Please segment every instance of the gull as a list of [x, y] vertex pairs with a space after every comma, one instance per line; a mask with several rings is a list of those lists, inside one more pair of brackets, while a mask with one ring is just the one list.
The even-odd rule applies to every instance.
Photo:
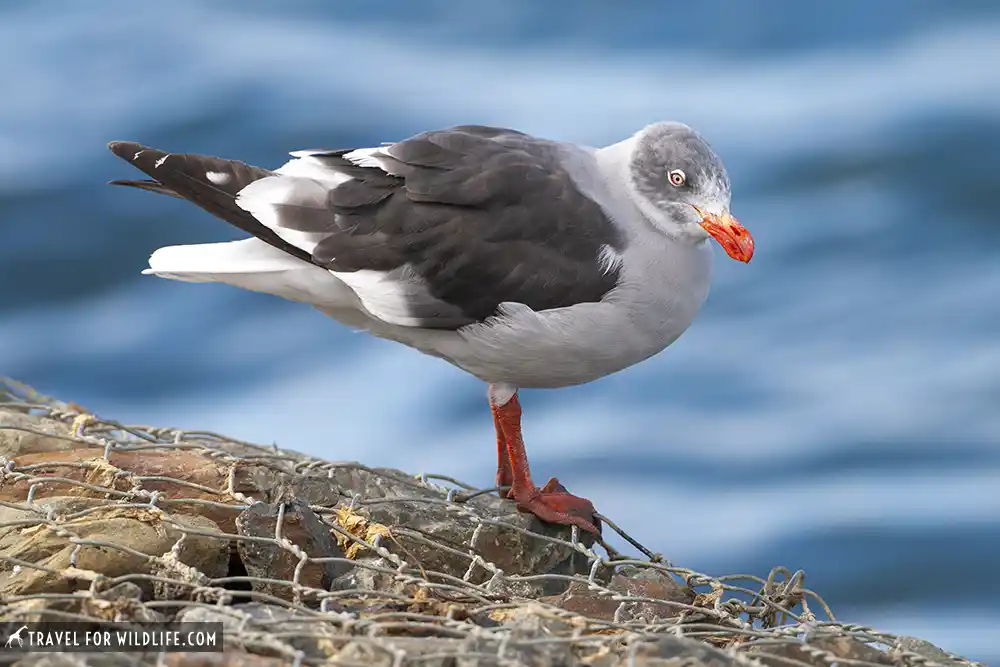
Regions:
[[752, 235], [730, 214], [731, 186], [724, 164], [701, 135], [681, 122], [657, 122], [606, 148], [594, 148], [540, 138], [508, 128], [466, 125], [424, 132], [376, 147], [299, 150], [280, 168], [269, 170], [228, 159], [192, 154], [172, 154], [131, 142], [110, 142], [109, 149], [152, 179], [111, 182], [182, 198], [246, 232], [249, 237], [232, 242], [169, 246], [154, 250], [144, 273], [188, 282], [219, 282], [311, 305], [340, 323], [445, 360], [486, 382], [495, 426], [498, 461], [496, 482], [519, 509], [549, 523], [568, 525], [599, 535], [602, 525], [590, 500], [570, 494], [555, 477], [539, 488], [532, 481], [521, 430], [520, 388], [556, 388], [586, 383], [627, 368], [664, 350], [687, 329], [708, 296], [712, 267], [712, 238], [733, 259], [748, 263], [755, 252]]

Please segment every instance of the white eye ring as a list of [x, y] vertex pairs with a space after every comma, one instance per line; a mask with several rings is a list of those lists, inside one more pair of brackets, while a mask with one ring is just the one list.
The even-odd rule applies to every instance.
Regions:
[[676, 187], [682, 186], [686, 181], [686, 176], [683, 170], [678, 169], [674, 169], [668, 172], [668, 180], [670, 184]]

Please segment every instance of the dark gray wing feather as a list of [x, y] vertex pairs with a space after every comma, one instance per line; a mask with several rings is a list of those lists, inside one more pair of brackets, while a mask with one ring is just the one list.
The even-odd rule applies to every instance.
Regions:
[[[203, 156], [168, 154], [131, 143], [114, 142], [111, 150], [156, 180], [119, 183], [181, 197], [276, 247], [339, 274], [367, 303], [365, 289], [390, 290], [404, 301], [405, 312], [385, 319], [427, 328], [457, 328], [495, 316], [501, 303], [517, 301], [537, 311], [599, 301], [617, 284], [620, 268], [602, 265], [601, 252], [607, 247], [620, 251], [624, 241], [599, 205], [579, 191], [563, 164], [559, 146], [509, 129], [462, 125], [450, 129], [423, 133], [380, 149], [377, 166], [359, 164], [345, 157], [353, 149], [296, 152], [334, 180], [267, 171], [238, 162]], [[381, 272], [382, 278], [362, 286], [349, 275], [360, 271]], [[207, 174], [215, 171], [214, 184]]]
[[[561, 163], [558, 146], [507, 129], [463, 126], [424, 134], [385, 147], [383, 162], [391, 177], [378, 168], [353, 166], [340, 152], [322, 155], [334, 171], [350, 171], [355, 179], [333, 189], [328, 201], [337, 223], [313, 249], [313, 260], [339, 273], [368, 269], [391, 271], [405, 265], [422, 280], [434, 300], [455, 305], [470, 323], [495, 315], [500, 302], [520, 302], [537, 311], [599, 300], [617, 284], [618, 270], [604, 271], [598, 258], [604, 246], [620, 249], [622, 239], [599, 205], [580, 192]], [[413, 315], [425, 326], [437, 326], [432, 316], [424, 318], [415, 302]], [[296, 221], [301, 231], [310, 231], [308, 219], [319, 220], [316, 216]]]

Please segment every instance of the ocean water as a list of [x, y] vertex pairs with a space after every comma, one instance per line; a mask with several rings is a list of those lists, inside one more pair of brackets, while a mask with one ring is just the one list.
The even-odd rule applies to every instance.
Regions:
[[581, 388], [524, 392], [526, 440], [537, 479], [555, 474], [640, 539], [678, 564], [718, 574], [799, 567], [842, 619], [925, 638], [974, 659], [1000, 664], [1000, 93], [1000, 7], [995, 2], [847, 1], [822, 6], [790, 0], [740, 3], [548, 3], [176, 2], [160, 6], [114, 0], [93, 4], [43, 1], [0, 5], [0, 372], [119, 420], [217, 430], [322, 456], [452, 475], [487, 486], [494, 472], [491, 423], [482, 384], [437, 360], [345, 330], [305, 307], [219, 285], [188, 285], [139, 275], [150, 252], [161, 245], [237, 239], [239, 233], [182, 201], [105, 186], [105, 180], [138, 176], [103, 148], [109, 139], [135, 140], [176, 152], [214, 153], [273, 168], [298, 148], [366, 146], [457, 123], [497, 124], [593, 146], [618, 141], [650, 121], [675, 118], [699, 128], [724, 159], [734, 185], [733, 211], [755, 234], [758, 253], [748, 267], [718, 256], [712, 295], [693, 327], [667, 351], [645, 363]]

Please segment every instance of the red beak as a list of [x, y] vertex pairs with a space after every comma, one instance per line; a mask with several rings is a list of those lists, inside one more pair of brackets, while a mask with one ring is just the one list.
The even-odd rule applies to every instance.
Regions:
[[731, 258], [748, 263], [754, 254], [754, 241], [749, 231], [743, 226], [727, 211], [720, 215], [706, 213], [695, 207], [698, 212], [702, 217], [701, 225], [722, 247]]

